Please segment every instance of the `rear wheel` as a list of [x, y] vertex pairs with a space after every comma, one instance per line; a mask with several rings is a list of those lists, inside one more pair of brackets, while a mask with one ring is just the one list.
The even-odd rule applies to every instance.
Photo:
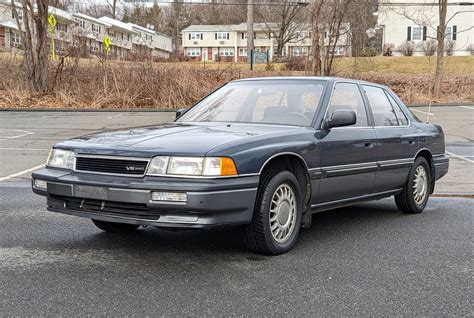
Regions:
[[425, 158], [419, 156], [415, 161], [410, 171], [408, 180], [402, 192], [395, 196], [395, 201], [398, 209], [406, 213], [421, 213], [424, 209], [428, 201], [429, 195], [430, 193], [431, 177], [429, 165]]
[[300, 187], [296, 178], [290, 171], [284, 171], [277, 173], [273, 172], [269, 172], [263, 175], [258, 193], [252, 221], [251, 224], [244, 227], [245, 244], [253, 251], [264, 254], [271, 254], [275, 255], [284, 253], [290, 250], [296, 242], [301, 225], [302, 211], [302, 196]]
[[128, 224], [109, 222], [97, 220], [92, 219], [92, 222], [100, 229], [107, 232], [118, 233], [126, 233], [135, 231], [139, 226], [139, 225]]

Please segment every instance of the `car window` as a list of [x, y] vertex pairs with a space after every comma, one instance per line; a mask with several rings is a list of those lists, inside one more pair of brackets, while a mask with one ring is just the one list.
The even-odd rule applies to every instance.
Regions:
[[375, 126], [398, 126], [398, 122], [397, 117], [393, 108], [386, 95], [382, 89], [376, 87], [363, 85], [367, 97], [373, 114], [374, 122]]
[[231, 83], [219, 89], [204, 99], [177, 120], [181, 122], [245, 122], [309, 126], [318, 107], [325, 85], [325, 81], [291, 80], [259, 80], [257, 81], [246, 81]]
[[400, 125], [408, 125], [408, 120], [406, 116], [403, 112], [400, 107], [396, 102], [391, 95], [386, 92], [385, 92], [395, 112]]
[[327, 118], [330, 118], [335, 110], [353, 110], [356, 114], [357, 119], [356, 124], [351, 126], [363, 127], [368, 125], [367, 115], [362, 96], [359, 89], [357, 84], [351, 83], [336, 83], [334, 89], [330, 104], [328, 108], [327, 114]]

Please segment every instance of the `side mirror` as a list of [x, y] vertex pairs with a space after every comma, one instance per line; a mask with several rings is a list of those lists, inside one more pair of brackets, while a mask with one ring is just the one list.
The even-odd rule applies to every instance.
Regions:
[[185, 108], [177, 110], [175, 115], [175, 119], [177, 119], [186, 113], [189, 109], [188, 108]]
[[325, 121], [325, 127], [326, 129], [330, 129], [335, 127], [339, 127], [348, 126], [356, 124], [356, 120], [357, 120], [355, 111], [350, 110], [337, 110], [332, 113], [332, 114], [330, 118]]

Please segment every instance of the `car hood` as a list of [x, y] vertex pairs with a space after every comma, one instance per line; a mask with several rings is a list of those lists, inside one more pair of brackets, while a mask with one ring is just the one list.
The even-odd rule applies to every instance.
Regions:
[[140, 127], [96, 133], [74, 138], [56, 145], [56, 147], [74, 149], [78, 153], [100, 154], [107, 155], [146, 156], [159, 154], [170, 155], [204, 155], [214, 148], [243, 138], [295, 129], [299, 127], [259, 124], [227, 123], [168, 123], [155, 126]]

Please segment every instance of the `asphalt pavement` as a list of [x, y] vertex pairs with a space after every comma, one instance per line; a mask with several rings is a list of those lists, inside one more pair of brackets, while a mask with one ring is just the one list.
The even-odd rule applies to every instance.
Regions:
[[[155, 316], [159, 315], [194, 316], [260, 315], [347, 316], [473, 316], [474, 310], [472, 305], [473, 249], [473, 199], [432, 197], [424, 213], [417, 215], [405, 215], [397, 211], [392, 198], [314, 215], [312, 229], [303, 229], [298, 245], [290, 253], [276, 257], [265, 257], [248, 252], [242, 244], [241, 234], [238, 228], [176, 232], [145, 228], [128, 235], [116, 235], [100, 232], [89, 220], [47, 212], [45, 199], [32, 193], [30, 187], [30, 173], [44, 164], [50, 148], [56, 142], [72, 137], [103, 130], [162, 123], [173, 119], [174, 113], [164, 112], [0, 112], [0, 316]], [[451, 157], [449, 173], [436, 186], [437, 195], [472, 195], [474, 191], [474, 106], [450, 106], [413, 109], [418, 117], [443, 125], [446, 137], [447, 149]]]
[[33, 194], [23, 181], [3, 184], [0, 188], [2, 203], [0, 210], [0, 312], [2, 316], [227, 316], [391, 316], [472, 316], [473, 236], [473, 199], [432, 198], [423, 214], [408, 215], [398, 212], [391, 198], [313, 215], [313, 227], [302, 231], [298, 243], [293, 250], [282, 256], [268, 257], [250, 253], [244, 248], [239, 228], [177, 232], [146, 228], [129, 235], [102, 233], [87, 219], [45, 212], [45, 199]]

